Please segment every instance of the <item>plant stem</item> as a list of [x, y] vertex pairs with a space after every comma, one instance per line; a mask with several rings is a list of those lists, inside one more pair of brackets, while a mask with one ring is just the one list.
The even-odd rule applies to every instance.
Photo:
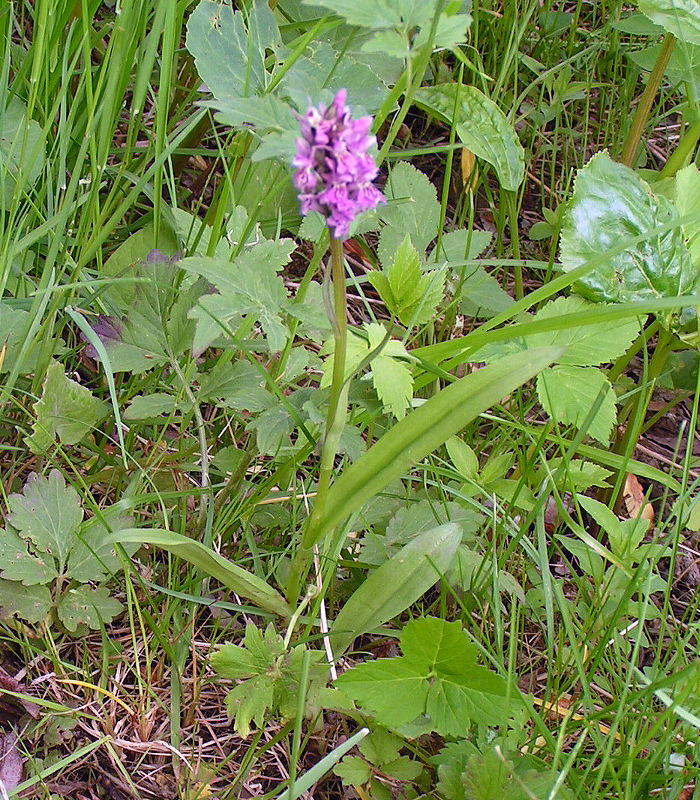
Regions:
[[696, 121], [690, 125], [674, 151], [669, 157], [666, 163], [659, 174], [658, 179], [675, 176], [678, 171], [683, 167], [685, 162], [692, 154], [700, 137], [700, 121]]
[[675, 42], [675, 38], [672, 34], [667, 32], [664, 37], [663, 45], [652, 70], [644, 90], [640, 98], [631, 127], [624, 144], [620, 158], [620, 162], [628, 166], [633, 166], [638, 146], [649, 116], [653, 101], [657, 94], [666, 68], [668, 64]]
[[333, 300], [329, 315], [334, 334], [334, 344], [333, 367], [329, 403], [322, 449], [316, 500], [290, 571], [287, 596], [292, 604], [298, 599], [301, 584], [311, 562], [313, 545], [317, 542], [316, 531], [324, 513], [325, 505], [341, 435], [346, 421], [348, 386], [345, 380], [345, 368], [347, 348], [347, 304], [342, 239], [330, 238], [330, 261], [329, 266], [332, 284]]

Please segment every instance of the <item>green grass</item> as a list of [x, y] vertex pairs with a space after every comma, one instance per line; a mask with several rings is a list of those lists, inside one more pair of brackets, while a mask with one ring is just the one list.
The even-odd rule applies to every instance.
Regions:
[[[364, 725], [376, 732], [375, 717], [323, 694], [303, 720], [314, 669], [304, 662], [293, 714], [274, 706], [244, 739], [226, 717], [227, 683], [215, 674], [208, 659], [219, 644], [241, 644], [246, 625], [273, 625], [287, 645], [317, 650], [343, 605], [400, 545], [416, 514], [432, 514], [435, 528], [460, 510], [480, 519], [464, 538], [474, 558], [461, 564], [460, 580], [441, 579], [400, 614], [364, 629], [337, 668], [397, 654], [395, 639], [406, 622], [426, 615], [460, 622], [484, 665], [521, 691], [514, 713], [503, 725], [473, 724], [468, 741], [486, 755], [522, 766], [503, 768], [512, 797], [689, 798], [697, 777], [697, 581], [679, 577], [697, 555], [689, 510], [698, 492], [697, 459], [687, 445], [697, 428], [697, 391], [687, 392], [685, 426], [668, 448], [657, 422], [680, 426], [672, 399], [648, 409], [678, 339], [650, 320], [644, 333], [606, 371], [616, 387], [620, 425], [607, 445], [586, 435], [595, 414], [579, 427], [556, 425], [543, 411], [531, 382], [506, 393], [458, 433], [474, 460], [469, 470], [442, 445], [388, 485], [309, 557], [311, 591], [291, 619], [280, 619], [162, 547], [119, 552], [121, 567], [107, 584], [123, 609], [110, 623], [71, 631], [52, 613], [39, 621], [0, 618], [0, 735], [16, 729], [25, 772], [19, 787], [7, 780], [9, 796], [51, 797], [88, 791], [122, 797], [292, 797], [318, 762]], [[218, 319], [206, 348], [193, 350], [186, 300], [198, 276], [173, 264], [138, 266], [150, 250], [231, 261], [232, 275], [260, 240], [296, 236], [300, 224], [286, 164], [252, 159], [254, 135], [217, 122], [184, 37], [193, 1], [15, 0], [0, 9], [0, 132], [20, 107], [32, 126], [0, 151], [0, 330], [1, 350], [0, 433], [2, 512], [31, 474], [58, 469], [92, 518], [114, 503], [140, 529], [162, 529], [197, 540], [283, 594], [316, 493], [327, 390], [317, 390], [326, 362], [322, 270], [326, 245], [297, 238], [291, 261], [281, 273], [289, 296], [281, 316], [292, 334], [283, 349], [271, 353], [255, 315]], [[345, 250], [352, 328], [378, 321], [419, 358], [410, 363], [418, 400], [426, 400], [486, 359], [477, 351], [512, 339], [511, 325], [539, 325], [526, 316], [571, 290], [572, 276], [558, 271], [558, 231], [530, 240], [529, 227], [570, 197], [575, 173], [603, 148], [620, 158], [644, 81], [628, 54], [647, 42], [610, 27], [626, 10], [620, 2], [573, 3], [564, 18], [554, 3], [487, 3], [475, 4], [468, 40], [458, 53], [421, 53], [377, 112], [383, 171], [406, 159], [428, 176], [436, 190], [441, 234], [463, 228], [494, 233], [491, 245], [453, 270], [434, 320], [407, 329], [391, 317], [366, 276], [378, 266], [383, 240], [370, 230]], [[526, 173], [516, 193], [505, 192], [483, 159], [465, 189], [455, 127], [431, 119], [410, 103], [418, 86], [459, 81], [477, 87], [498, 105], [525, 149]], [[29, 444], [48, 368], [56, 360], [68, 377], [118, 409], [73, 443], [60, 440], [41, 452]], [[576, 498], [580, 461], [608, 470], [605, 480], [582, 490], [625, 518], [622, 496], [626, 473], [636, 473], [654, 508], [655, 520], [635, 554], [607, 561], [611, 538]], [[401, 753], [425, 767], [421, 777], [401, 782], [381, 760], [357, 797], [434, 797], [452, 799], [431, 760], [447, 742], [436, 733], [407, 737]], [[349, 418], [333, 478], [396, 423], [373, 390], [366, 363], [349, 382]], [[157, 355], [153, 365], [115, 371], [86, 353], [83, 329], [108, 314], [141, 332], [134, 343]], [[671, 151], [666, 126], [698, 113], [693, 89], [663, 84], [634, 165], [660, 169]], [[331, 35], [355, 52], [338, 22], [281, 0], [275, 6], [286, 48], [276, 54], [285, 73], [311, 39]], [[464, 313], [457, 295], [470, 267], [484, 267], [519, 302], [477, 319]], [[313, 797], [341, 798], [343, 790], [330, 765], [310, 774]], [[154, 394], [170, 397], [159, 414], [131, 414], [131, 402]], [[522, 776], [526, 766], [552, 776], [546, 790]], [[71, 584], [69, 573], [51, 584], [54, 604]], [[593, 305], [583, 315], [602, 330], [606, 312]], [[276, 447], [275, 424], [292, 435]], [[239, 225], [235, 207], [244, 206], [248, 219]], [[372, 558], [371, 540], [387, 551]]]

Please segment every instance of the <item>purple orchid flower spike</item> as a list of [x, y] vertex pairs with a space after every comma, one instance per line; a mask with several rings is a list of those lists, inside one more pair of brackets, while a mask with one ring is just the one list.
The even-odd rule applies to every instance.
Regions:
[[346, 90], [340, 89], [330, 106], [310, 107], [304, 116], [299, 116], [302, 137], [297, 139], [297, 153], [292, 163], [295, 168], [294, 182], [297, 189], [303, 216], [315, 210], [323, 215], [334, 238], [344, 238], [356, 216], [363, 211], [372, 209], [385, 201], [381, 193], [372, 184], [378, 173], [378, 168], [367, 151], [376, 144], [376, 137], [368, 133], [373, 120], [369, 115], [353, 121], [349, 107], [345, 106]]

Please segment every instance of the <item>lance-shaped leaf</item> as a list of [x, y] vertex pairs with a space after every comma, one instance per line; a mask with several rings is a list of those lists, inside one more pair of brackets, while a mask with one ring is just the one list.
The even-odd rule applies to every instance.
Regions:
[[232, 591], [256, 604], [260, 608], [287, 618], [291, 615], [290, 607], [277, 591], [260, 578], [242, 568], [200, 543], [176, 533], [161, 529], [123, 529], [109, 535], [105, 541], [111, 543], [131, 544], [140, 543], [160, 547], [189, 562], [220, 582]]
[[331, 643], [335, 655], [340, 656], [351, 644], [356, 637], [381, 625], [398, 615], [424, 594], [449, 568], [453, 561], [462, 538], [462, 528], [454, 523], [447, 523], [417, 536], [395, 555], [370, 574], [360, 587], [350, 597], [337, 616], [330, 631]]
[[329, 491], [324, 513], [315, 528], [306, 528], [302, 546], [310, 547], [381, 491], [394, 479], [404, 474], [471, 421], [554, 361], [562, 352], [562, 348], [545, 348], [507, 357], [454, 382], [421, 405], [396, 424], [361, 457], [345, 470]]

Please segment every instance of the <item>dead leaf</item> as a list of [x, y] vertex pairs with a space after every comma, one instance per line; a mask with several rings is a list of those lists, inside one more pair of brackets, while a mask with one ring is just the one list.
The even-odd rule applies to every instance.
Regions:
[[636, 476], [632, 474], [627, 474], [623, 494], [626, 509], [631, 520], [640, 517], [646, 520], [649, 528], [654, 523], [654, 512], [651, 503], [647, 502], [645, 496], [643, 489]]
[[4, 734], [0, 734], [0, 788], [4, 793], [8, 794], [16, 789], [23, 779], [23, 761], [17, 749], [17, 735], [13, 732]]

